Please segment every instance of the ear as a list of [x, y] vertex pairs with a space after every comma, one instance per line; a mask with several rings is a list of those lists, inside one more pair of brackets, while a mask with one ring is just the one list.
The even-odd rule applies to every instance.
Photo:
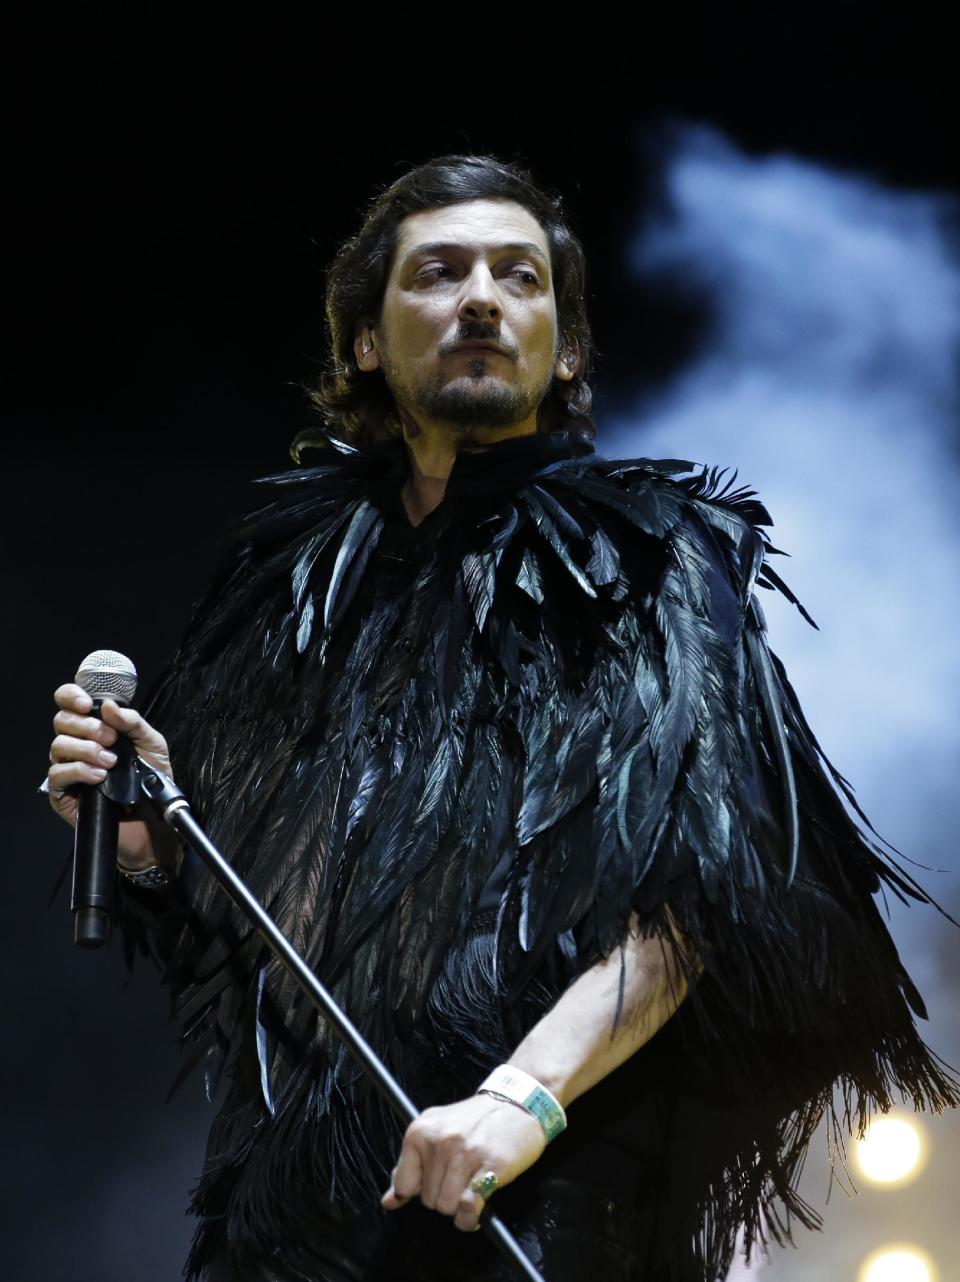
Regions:
[[554, 372], [556, 377], [562, 381], [571, 381], [576, 374], [579, 364], [579, 346], [574, 342], [572, 345], [565, 345], [556, 360]]
[[370, 372], [380, 367], [379, 354], [376, 345], [373, 325], [369, 322], [357, 322], [355, 326], [354, 352], [358, 368], [364, 372]]

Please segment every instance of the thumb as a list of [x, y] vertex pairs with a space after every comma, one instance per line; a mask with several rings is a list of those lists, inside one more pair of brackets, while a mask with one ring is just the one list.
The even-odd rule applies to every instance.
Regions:
[[159, 754], [166, 757], [167, 747], [165, 738], [146, 721], [135, 709], [121, 707], [113, 699], [104, 699], [101, 708], [101, 714], [103, 721], [125, 735], [134, 745], [140, 754]]

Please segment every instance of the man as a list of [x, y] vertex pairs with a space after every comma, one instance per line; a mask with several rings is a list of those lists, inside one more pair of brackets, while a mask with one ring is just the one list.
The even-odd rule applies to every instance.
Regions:
[[[807, 1145], [839, 1082], [861, 1122], [897, 1088], [938, 1111], [960, 1098], [913, 1026], [924, 1010], [870, 896], [882, 885], [933, 902], [852, 820], [833, 784], [854, 798], [821, 752], [766, 636], [754, 584], [788, 590], [768, 564], [762, 505], [681, 461], [605, 460], [593, 452], [582, 253], [559, 208], [522, 170], [485, 157], [445, 157], [410, 172], [380, 196], [332, 266], [326, 292], [332, 364], [314, 397], [325, 426], [295, 441], [294, 459], [316, 450], [319, 461], [266, 479], [276, 496], [236, 528], [215, 579], [142, 716], [107, 703], [99, 727], [76, 686], [60, 687], [49, 778], [53, 807], [73, 821], [72, 785], [103, 779], [118, 732], [179, 782], [220, 847], [425, 1112], [405, 1132], [195, 859], [149, 822], [132, 817], [120, 834], [125, 940], [163, 965], [192, 1065], [202, 1060], [210, 1097], [226, 1064], [231, 1086], [215, 1122], [192, 1210], [202, 1218], [187, 1269], [189, 1278], [287, 1280], [506, 1278], [485, 1239], [468, 1236], [490, 1196], [548, 1278], [719, 1279], [729, 1270], [736, 1235], [784, 1240], [791, 1216], [818, 1225], [794, 1187]], [[154, 864], [168, 873], [165, 887], [136, 882]]]

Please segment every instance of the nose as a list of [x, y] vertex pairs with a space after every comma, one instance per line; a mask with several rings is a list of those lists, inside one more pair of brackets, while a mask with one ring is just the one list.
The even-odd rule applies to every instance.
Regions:
[[458, 308], [458, 318], [462, 321], [488, 321], [500, 322], [503, 314], [496, 283], [486, 264], [478, 264], [466, 279]]

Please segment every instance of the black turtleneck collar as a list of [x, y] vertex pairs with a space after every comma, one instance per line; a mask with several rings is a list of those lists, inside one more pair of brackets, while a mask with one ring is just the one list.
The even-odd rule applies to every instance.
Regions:
[[[584, 431], [565, 430], [548, 433], [538, 433], [504, 438], [478, 450], [459, 450], [456, 456], [445, 488], [445, 494], [472, 494], [494, 491], [521, 483], [529, 476], [559, 461], [589, 455], [595, 452], [592, 441]], [[409, 474], [409, 461], [405, 442], [400, 438], [387, 443], [378, 450], [387, 460], [389, 465], [384, 480], [400, 486]]]

